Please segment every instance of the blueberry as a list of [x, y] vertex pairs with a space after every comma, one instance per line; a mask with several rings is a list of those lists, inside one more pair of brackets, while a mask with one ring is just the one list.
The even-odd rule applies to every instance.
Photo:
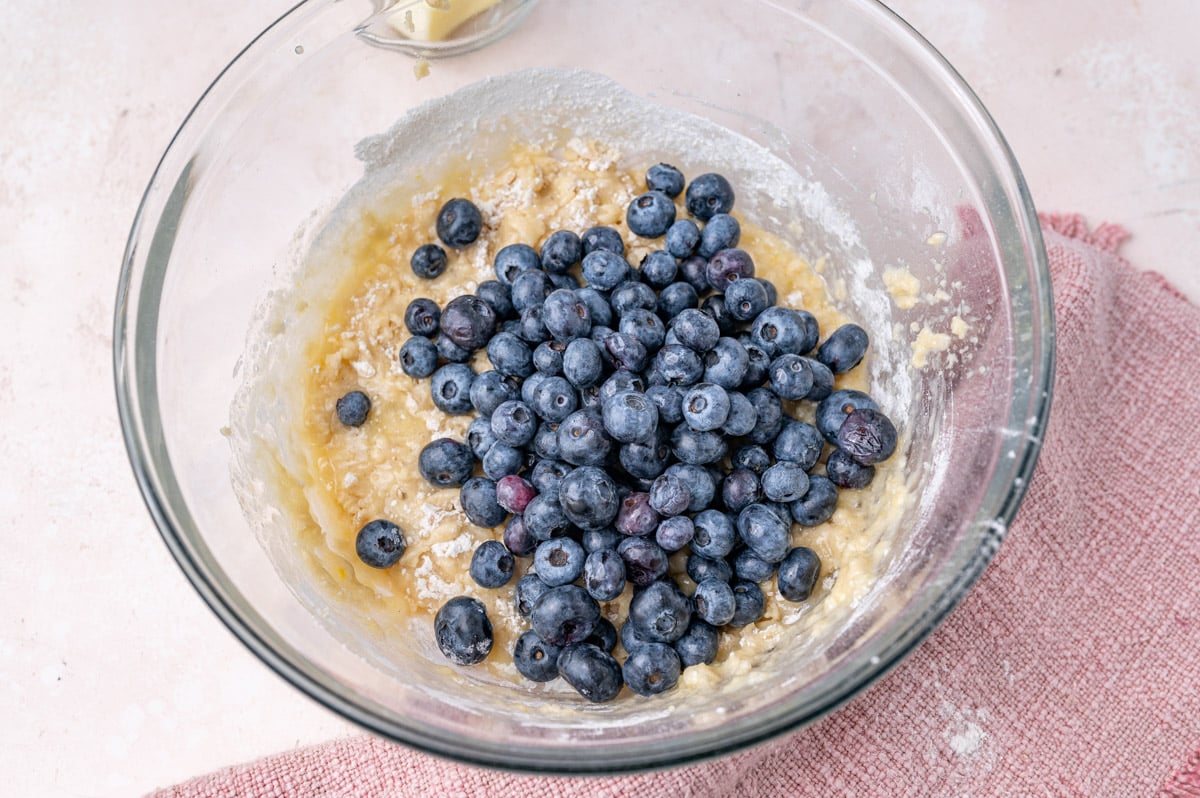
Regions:
[[718, 632], [716, 628], [698, 619], [693, 620], [686, 633], [679, 640], [675, 642], [674, 647], [680, 658], [681, 664], [685, 668], [701, 664], [709, 664], [715, 660], [718, 650]]
[[664, 519], [655, 531], [655, 541], [665, 552], [674, 552], [683, 549], [691, 540], [694, 534], [694, 524], [687, 516], [678, 515]]
[[656, 406], [642, 393], [634, 391], [623, 391], [604, 401], [602, 405], [603, 421], [605, 430], [612, 439], [624, 443], [649, 441], [655, 430], [658, 422]]
[[762, 488], [758, 476], [746, 469], [734, 469], [725, 478], [722, 483], [722, 496], [724, 504], [727, 510], [734, 513], [740, 512], [744, 508], [761, 500], [762, 496]]
[[771, 466], [762, 476], [762, 489], [766, 497], [772, 501], [789, 503], [799, 500], [808, 491], [809, 485], [808, 477], [804, 469], [797, 463], [784, 461]]
[[626, 583], [625, 562], [614, 548], [600, 548], [587, 555], [583, 570], [583, 581], [588, 594], [598, 601], [610, 601], [616, 599], [624, 590]]
[[621, 665], [609, 654], [591, 643], [567, 646], [558, 657], [557, 664], [559, 675], [583, 697], [593, 703], [602, 703], [614, 699], [620, 692], [622, 685]]
[[433, 374], [437, 367], [438, 359], [437, 346], [427, 338], [419, 337], [414, 337], [407, 340], [400, 350], [398, 359], [403, 372], [410, 377], [417, 379], [427, 378]]
[[784, 354], [802, 354], [810, 350], [815, 341], [811, 341], [810, 332], [800, 311], [782, 307], [774, 306], [767, 308], [755, 318], [751, 328], [752, 342], [772, 357]]
[[731, 467], [736, 468], [745, 468], [760, 476], [771, 464], [771, 457], [763, 447], [751, 444], [742, 446], [735, 450], [731, 458]]
[[646, 536], [654, 532], [660, 522], [660, 516], [652, 507], [649, 494], [645, 492], [630, 492], [621, 499], [617, 515], [613, 523], [616, 530], [621, 533], [628, 536]]
[[513, 658], [514, 664], [519, 673], [534, 682], [546, 682], [558, 677], [557, 660], [563, 649], [545, 642], [533, 630], [527, 630], [518, 639], [514, 648]]
[[532, 351], [532, 361], [535, 371], [550, 376], [561, 376], [563, 372], [563, 360], [567, 343], [560, 341], [543, 341]]
[[649, 352], [643, 343], [633, 336], [625, 333], [617, 332], [607, 337], [604, 342], [604, 350], [612, 364], [614, 369], [635, 372], [640, 372], [644, 370], [649, 358]]
[[682, 281], [691, 286], [696, 292], [701, 293], [709, 291], [712, 287], [708, 281], [707, 273], [708, 267], [708, 260], [697, 255], [693, 255], [682, 260], [679, 265], [679, 275]]
[[739, 322], [744, 322], [752, 320], [762, 313], [768, 307], [768, 298], [765, 289], [759, 280], [737, 280], [728, 286], [724, 295], [724, 305], [730, 317]]
[[[672, 253], [664, 250], [654, 250], [646, 255], [641, 262], [639, 271], [647, 287], [662, 288], [674, 281], [678, 272], [678, 264]], [[682, 222], [678, 222], [667, 232], [667, 247], [671, 246], [671, 234]]]
[[794, 354], [783, 354], [771, 361], [768, 374], [772, 390], [783, 399], [794, 400], [804, 398], [813, 387], [813, 374], [807, 359]]
[[509, 474], [497, 480], [496, 491], [497, 503], [508, 512], [519, 514], [524, 512], [527, 506], [538, 493], [535, 487], [527, 480], [516, 474]]
[[657, 434], [654, 440], [646, 443], [631, 443], [622, 445], [617, 456], [621, 465], [630, 476], [641, 479], [653, 479], [659, 476], [668, 466], [671, 454], [670, 446]]
[[815, 359], [805, 358], [813, 375], [813, 386], [805, 397], [811, 401], [820, 401], [831, 395], [834, 389], [834, 374], [827, 366]]
[[482, 416], [490, 417], [500, 405], [506, 401], [516, 399], [519, 395], [519, 388], [514, 380], [494, 370], [489, 370], [479, 375], [471, 382], [468, 394], [472, 407]]
[[753, 260], [749, 254], [743, 250], [736, 248], [728, 248], [715, 253], [708, 261], [706, 268], [706, 279], [713, 289], [719, 292], [725, 292], [732, 283], [740, 279], [754, 277], [755, 269]]
[[785, 523], [775, 512], [761, 504], [750, 504], [741, 510], [737, 517], [736, 527], [739, 537], [757, 555], [766, 561], [776, 563], [782, 560], [786, 554], [790, 544], [790, 524]]
[[717, 323], [721, 336], [730, 336], [736, 331], [737, 321], [732, 317], [727, 309], [724, 295], [714, 294], [705, 298], [700, 305], [700, 309], [712, 317]]
[[388, 568], [397, 563], [404, 553], [407, 545], [401, 529], [394, 523], [381, 519], [376, 519], [364, 525], [356, 535], [356, 553], [362, 562], [371, 567], [381, 569]]
[[770, 510], [790, 529], [793, 521], [789, 505], [786, 503], [765, 499], [760, 503]]
[[514, 565], [513, 554], [498, 540], [487, 540], [480, 544], [474, 551], [469, 568], [469, 574], [476, 583], [485, 588], [498, 588], [508, 583], [513, 575]]
[[540, 459], [558, 460], [561, 455], [558, 442], [558, 429], [560, 425], [556, 422], [544, 421], [538, 426], [532, 445], [534, 455]]
[[727, 582], [732, 579], [733, 573], [731, 566], [724, 558], [708, 558], [693, 551], [688, 555], [686, 563], [686, 570], [689, 577], [697, 584], [706, 579], [712, 578]]
[[558, 486], [558, 501], [565, 516], [569, 521], [582, 529], [601, 529], [610, 525], [617, 516], [620, 502], [615, 482], [603, 469], [592, 466], [583, 466], [572, 470], [562, 478]]
[[567, 535], [572, 529], [572, 525], [560, 506], [558, 494], [552, 491], [542, 491], [527, 504], [523, 517], [529, 533], [540, 542]]
[[364, 424], [371, 409], [371, 403], [369, 397], [359, 389], [348, 393], [337, 400], [335, 407], [338, 418], [343, 425], [351, 427], [358, 427]]
[[714, 347], [705, 354], [705, 381], [717, 384], [728, 390], [736, 389], [743, 383], [749, 364], [749, 355], [745, 347], [735, 339], [724, 337], [719, 339]]
[[715, 319], [707, 313], [695, 308], [688, 308], [677, 314], [670, 324], [676, 335], [682, 345], [702, 354], [707, 352], [716, 346], [721, 336], [719, 327]]
[[447, 259], [446, 252], [440, 247], [435, 244], [426, 244], [417, 248], [413, 253], [410, 260], [411, 269], [416, 276], [425, 279], [432, 279], [441, 275], [447, 269]]
[[[701, 231], [695, 223], [689, 219], [679, 219], [666, 230], [664, 245], [667, 253], [674, 258], [683, 259], [692, 256], [696, 251], [701, 239]], [[672, 259], [670, 272], [672, 281], [679, 265]], [[661, 283], [649, 282], [660, 287], [671, 281], [667, 280]], [[643, 273], [645, 273], [645, 264], [643, 264]]]
[[702, 382], [689, 389], [684, 396], [682, 408], [684, 420], [691, 429], [700, 432], [716, 430], [726, 423], [730, 409], [730, 401], [728, 393], [719, 385], [707, 382]]
[[883, 413], [868, 408], [856, 410], [847, 415], [837, 434], [837, 446], [856, 462], [862, 465], [869, 466], [887, 459], [894, 452], [897, 442], [897, 432], [891, 421]]
[[696, 617], [714, 626], [722, 626], [727, 624], [733, 619], [735, 611], [735, 602], [733, 589], [727, 581], [716, 578], [708, 578], [698, 583], [692, 598], [695, 609]]
[[634, 337], [644, 346], [648, 353], [656, 352], [663, 346], [666, 330], [665, 326], [655, 314], [642, 308], [634, 308], [625, 313], [621, 318], [618, 330], [622, 333]]
[[557, 494], [560, 489], [562, 479], [572, 470], [570, 466], [562, 461], [547, 459], [542, 459], [536, 463], [530, 473], [530, 481], [540, 494]]
[[816, 356], [819, 361], [828, 367], [835, 374], [842, 374], [854, 368], [862, 359], [866, 352], [869, 342], [868, 334], [863, 328], [855, 324], [847, 324], [836, 329], [818, 349]]
[[531, 390], [530, 402], [527, 403], [536, 416], [548, 422], [560, 423], [578, 408], [577, 394], [571, 385], [563, 377], [553, 376], [540, 378], [537, 385]]
[[521, 515], [513, 515], [507, 520], [503, 534], [503, 543], [510, 552], [516, 556], [524, 557], [532, 554], [538, 542], [527, 529]]
[[795, 522], [803, 526], [815, 526], [829, 520], [836, 509], [838, 497], [838, 489], [828, 477], [817, 475], [809, 475], [809, 491], [800, 499], [790, 504], [790, 512]]
[[549, 588], [536, 574], [530, 573], [520, 578], [517, 583], [514, 594], [514, 603], [519, 614], [523, 617], [529, 617], [537, 601]]
[[667, 553], [654, 540], [644, 537], [627, 537], [618, 543], [617, 550], [625, 564], [628, 581], [638, 587], [644, 587], [651, 584], [665, 575], [668, 569]]
[[666, 469], [665, 473], [681, 478], [688, 486], [691, 494], [691, 501], [688, 507], [688, 512], [696, 513], [708, 507], [714, 498], [716, 487], [711, 477], [705, 469], [691, 464], [680, 463], [672, 465]]
[[861, 489], [870, 484], [874, 477], [875, 471], [874, 466], [861, 464], [856, 461], [844, 450], [835, 448], [830, 454], [826, 462], [826, 473], [831, 482], [839, 488], [852, 489]]
[[733, 567], [735, 575], [739, 580], [743, 580], [760, 583], [770, 578], [776, 571], [776, 564], [763, 559], [756, 554], [752, 549], [745, 548], [738, 553], [734, 560]]
[[655, 642], [671, 643], [679, 639], [685, 633], [692, 618], [692, 607], [690, 599], [681, 592], [674, 582], [668, 580], [651, 583], [643, 590], [636, 592], [629, 606], [629, 618], [647, 638]]
[[581, 545], [570, 537], [560, 537], [542, 542], [537, 546], [534, 556], [534, 569], [543, 582], [553, 587], [574, 582], [583, 572], [586, 555]]
[[563, 274], [580, 261], [583, 254], [583, 245], [579, 237], [573, 232], [566, 230], [558, 230], [550, 235], [543, 244], [541, 250], [541, 262], [546, 272], [553, 274]]
[[[609, 304], [613, 311], [618, 317], [622, 317], [631, 311], [638, 309], [653, 311], [657, 306], [657, 294], [652, 286], [632, 279], [621, 284], [610, 293]], [[671, 260], [668, 255], [666, 259]]]
[[754, 406], [744, 394], [734, 391], [728, 391], [730, 402], [730, 411], [722, 430], [725, 434], [732, 436], [743, 436], [749, 434], [754, 428], [757, 422], [757, 412]]
[[495, 313], [497, 318], [506, 320], [514, 318], [516, 313], [512, 303], [510, 286], [495, 280], [485, 280], [479, 284], [476, 290], [476, 295], [490, 306]]
[[755, 622], [763, 617], [765, 610], [765, 597], [758, 585], [753, 582], [741, 580], [732, 584], [735, 602], [735, 611], [733, 619], [729, 622], [728, 626], [741, 627]]
[[614, 625], [606, 618], [602, 616], [598, 621], [591, 634], [584, 642], [595, 646], [606, 652], [611, 653], [616, 646], [618, 639], [618, 633]]
[[463, 295], [451, 300], [442, 311], [440, 322], [441, 332], [459, 347], [472, 351], [484, 347], [496, 330], [496, 314], [486, 302], [478, 297], [469, 295]]
[[521, 378], [527, 377], [533, 370], [532, 354], [528, 345], [517, 336], [508, 332], [498, 332], [486, 345], [487, 356], [496, 371], [503, 375]]
[[545, 341], [550, 337], [544, 322], [544, 307], [541, 303], [527, 308], [520, 312], [518, 335], [527, 342], [535, 345]]
[[543, 319], [548, 332], [556, 339], [566, 341], [585, 336], [591, 331], [591, 319], [589, 307], [572, 289], [557, 289], [545, 298]]
[[685, 310], [696, 308], [699, 298], [698, 291], [686, 282], [673, 282], [661, 290], [658, 298], [657, 311], [658, 315], [665, 320], [670, 320]]
[[493, 263], [495, 273], [502, 284], [511, 286], [520, 275], [527, 272], [540, 270], [542, 264], [537, 252], [531, 247], [525, 244], [518, 243], [503, 247], [495, 256]]
[[651, 643], [655, 642], [633, 622], [627, 621], [622, 626], [620, 630], [620, 640], [623, 647], [627, 653], [632, 652]]
[[737, 246], [740, 236], [740, 225], [736, 219], [726, 213], [716, 213], [708, 220], [701, 235], [698, 252], [700, 256], [708, 259], [713, 257], [719, 251]]
[[604, 226], [595, 226], [585, 231], [581, 238], [583, 258], [595, 251], [607, 251], [622, 257], [625, 252], [625, 246], [619, 232], [613, 228]]
[[773, 441], [779, 434], [784, 422], [782, 407], [779, 397], [767, 388], [756, 388], [746, 394], [747, 398], [755, 408], [757, 415], [756, 425], [746, 437], [751, 444], [765, 445]]
[[440, 310], [436, 303], [426, 298], [417, 298], [410, 302], [405, 311], [404, 320], [405, 325], [409, 332], [415, 335], [429, 338], [436, 334], [439, 328]]
[[590, 553], [604, 549], [615, 548], [623, 536], [610, 526], [599, 529], [585, 529], [581, 536], [581, 542], [585, 550]]
[[681, 424], [672, 431], [670, 440], [672, 452], [681, 462], [693, 465], [704, 465], [721, 460], [727, 454], [727, 444], [724, 436], [716, 432], [691, 430], [687, 425]]
[[518, 274], [513, 281], [511, 290], [514, 308], [518, 313], [522, 313], [530, 307], [543, 306], [542, 319], [549, 331], [549, 326], [544, 305], [546, 299], [554, 289], [547, 275], [538, 269], [537, 271], [525, 271]]
[[[700, 355], [689, 347], [679, 344], [668, 344], [660, 349], [655, 357], [653, 369], [668, 386], [692, 386], [703, 377], [704, 367]], [[682, 413], [682, 404], [680, 404], [680, 413]], [[674, 423], [681, 419], [676, 419]]]
[[436, 487], [445, 487], [460, 486], [470, 477], [474, 464], [474, 456], [467, 445], [449, 438], [439, 438], [423, 447], [418, 458], [418, 470], [422, 477]]
[[496, 501], [495, 481], [484, 477], [474, 477], [467, 480], [460, 489], [460, 504], [468, 519], [477, 526], [488, 528], [496, 527], [506, 519], [507, 513]]
[[587, 388], [598, 384], [603, 375], [604, 364], [599, 346], [589, 339], [580, 338], [569, 342], [562, 357], [562, 372], [565, 379], [578, 389]]
[[602, 293], [591, 287], [576, 288], [576, 294], [588, 307], [593, 326], [611, 327], [614, 319], [611, 306]]
[[654, 191], [660, 191], [672, 198], [677, 197], [684, 189], [684, 178], [680, 170], [670, 164], [660, 163], [649, 168], [645, 177], [647, 188]]
[[797, 547], [790, 550], [779, 566], [777, 577], [777, 584], [780, 595], [786, 600], [796, 602], [803, 601], [809, 598], [818, 578], [821, 566], [820, 558], [815, 551], [806, 547]]
[[716, 214], [727, 213], [732, 209], [735, 199], [733, 188], [723, 176], [715, 173], [707, 173], [694, 178], [688, 186], [685, 197], [686, 206], [689, 213], [702, 221], [708, 221]]
[[878, 412], [880, 407], [864, 392], [853, 390], [838, 390], [819, 403], [816, 412], [816, 426], [821, 433], [830, 443], [837, 444], [838, 433], [843, 423], [849, 414], [857, 410], [869, 409]]
[[616, 332], [609, 327], [602, 325], [593, 325], [589, 339], [599, 346], [607, 363], [609, 357], [605, 345], [608, 338]]
[[[762, 348], [753, 343], [743, 343], [747, 354], [747, 370], [740, 387], [744, 390], [749, 390], [762, 386], [767, 377], [770, 362], [771, 358]], [[814, 386], [816, 378], [814, 373]]]
[[777, 304], [778, 296], [778, 292], [776, 287], [772, 281], [762, 278], [756, 278], [763, 286], [767, 296], [767, 302], [768, 306], [773, 306]]
[[519, 449], [497, 440], [489, 449], [481, 460], [482, 469], [485, 476], [489, 479], [498, 481], [503, 477], [516, 474], [521, 471], [525, 464], [525, 454]]
[[675, 424], [682, 420], [682, 411], [683, 389], [675, 385], [651, 385], [645, 392], [648, 399], [656, 406], [661, 424]]
[[625, 684], [635, 693], [642, 696], [653, 696], [673, 689], [676, 685], [682, 670], [680, 658], [674, 648], [662, 643], [650, 643], [630, 653], [623, 664], [622, 669]]
[[482, 217], [478, 208], [468, 200], [460, 198], [448, 200], [440, 209], [436, 221], [437, 236], [449, 247], [458, 249], [468, 246], [478, 238], [482, 228]]
[[532, 440], [537, 428], [537, 420], [532, 409], [521, 400], [507, 400], [495, 409], [491, 417], [492, 430], [499, 441], [514, 447], [522, 447]]
[[657, 238], [663, 236], [671, 225], [675, 222], [676, 212], [675, 206], [670, 197], [660, 191], [649, 191], [635, 198], [628, 206], [626, 216], [628, 227], [634, 234], [646, 238]]
[[709, 508], [699, 513], [694, 517], [695, 531], [692, 542], [692, 551], [698, 555], [714, 559], [723, 558], [732, 551], [736, 538], [734, 522], [727, 514]]
[[493, 629], [483, 604], [476, 599], [465, 596], [458, 596], [447, 601], [437, 612], [434, 623], [435, 637], [438, 647], [446, 658], [458, 665], [474, 665], [486, 659], [493, 646]]
[[639, 374], [629, 370], [617, 370], [609, 376], [601, 386], [599, 394], [601, 403], [621, 392], [629, 391], [644, 392], [646, 386], [643, 377]]
[[773, 452], [777, 461], [784, 461], [797, 464], [802, 471], [809, 471], [816, 465], [823, 450], [824, 441], [819, 431], [811, 424], [787, 418], [773, 444]]
[[563, 585], [548, 588], [535, 602], [529, 615], [532, 628], [544, 640], [552, 644], [563, 646], [583, 641], [591, 634], [600, 616], [600, 606], [581, 588], [574, 585]]
[[649, 493], [650, 506], [661, 516], [665, 517], [676, 516], [686, 512], [691, 500], [691, 493], [686, 483], [677, 475], [662, 474], [655, 479]]
[[599, 416], [588, 411], [576, 411], [568, 416], [560, 425], [558, 436], [559, 445], [563, 460], [577, 466], [598, 466], [605, 463], [611, 450], [612, 441], [604, 431], [603, 422]]
[[472, 408], [470, 393], [475, 374], [469, 365], [453, 363], [441, 367], [432, 375], [431, 388], [431, 395], [435, 405], [444, 412], [450, 415], [463, 415], [471, 412]]
[[481, 417], [474, 418], [469, 426], [466, 437], [466, 442], [475, 458], [481, 460], [497, 441], [491, 430], [490, 417]]

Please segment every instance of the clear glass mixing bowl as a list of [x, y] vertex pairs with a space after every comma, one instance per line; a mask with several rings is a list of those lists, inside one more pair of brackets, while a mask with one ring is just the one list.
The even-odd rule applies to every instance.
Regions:
[[[992, 557], [1025, 492], [1048, 412], [1055, 354], [1050, 284], [1035, 211], [1012, 154], [975, 95], [932, 47], [881, 4], [869, 0], [817, 0], [672, 3], [665, 0], [503, 2], [457, 44], [425, 45], [407, 40], [382, 19], [398, 7], [358, 0], [307, 0], [250, 43], [202, 97], [162, 157], [135, 219], [122, 272], [115, 321], [116, 385], [125, 438], [142, 492], [163, 538], [204, 600], [253, 652], [295, 686], [371, 731], [429, 752], [476, 764], [557, 773], [599, 773], [675, 765], [743, 748], [811, 721], [848, 700], [910, 652], [962, 598]], [[789, 659], [787, 645], [754, 680], [676, 703], [626, 702], [562, 713], [533, 711], [510, 694], [473, 683], [416, 655], [387, 667], [342, 643], [314, 591], [281, 578], [273, 552], [251, 531], [231, 482], [227, 424], [247, 335], [265, 298], [287, 280], [298, 251], [363, 171], [354, 144], [387, 129], [407, 110], [485, 77], [528, 67], [579, 67], [609, 76], [643, 98], [707, 118], [764, 146], [794, 169], [810, 200], [791, 210], [806, 229], [796, 246], [812, 262], [824, 256], [827, 281], [849, 287], [840, 303], [848, 314], [905, 339], [922, 326], [945, 323], [945, 307], [971, 306], [972, 331], [922, 369], [906, 368], [907, 349], [879, 357], [873, 387], [910, 397], [899, 423], [907, 438], [908, 479], [918, 497], [903, 520], [901, 544], [852, 622], [813, 653]], [[902, 310], [890, 302], [880, 318], [881, 272], [897, 266], [949, 295]], [[415, 80], [417, 57], [433, 62], [428, 78]]]

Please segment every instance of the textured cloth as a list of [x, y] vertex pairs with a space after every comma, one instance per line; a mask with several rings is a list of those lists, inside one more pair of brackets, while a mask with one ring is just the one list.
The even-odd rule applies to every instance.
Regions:
[[1112, 225], [1089, 231], [1078, 217], [1043, 218], [1055, 292], [1059, 357], [1054, 402], [1040, 463], [1016, 522], [978, 584], [938, 630], [895, 670], [835, 714], [776, 742], [710, 763], [665, 772], [608, 779], [535, 779], [459, 766], [366, 736], [287, 753], [163, 790], [158, 796], [409, 796], [522, 795], [534, 798], [569, 796], [718, 796], [885, 795], [889, 796], [1138, 795], [1200, 796], [1200, 391], [1200, 312], [1156, 274], [1134, 270], [1115, 253], [1126, 234]]

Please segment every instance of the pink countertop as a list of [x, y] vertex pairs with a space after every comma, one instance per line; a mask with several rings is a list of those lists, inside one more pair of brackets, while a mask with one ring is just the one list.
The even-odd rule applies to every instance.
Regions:
[[[164, 2], [148, 0], [96, 0], [71, 6], [25, 3], [0, 6], [0, 249], [0, 314], [10, 338], [0, 357], [0, 535], [8, 548], [0, 567], [6, 597], [0, 627], [0, 793], [35, 796], [126, 796], [264, 754], [356, 731], [284, 683], [237, 643], [200, 601], [162, 546], [133, 484], [118, 430], [110, 380], [111, 304], [128, 225], [159, 154], [195, 99], [241, 45], [290, 6], [293, 0]], [[1200, 77], [1194, 42], [1200, 8], [1193, 0], [1061, 0], [1039, 6], [995, 0], [896, 0], [891, 4], [955, 64], [992, 112], [1020, 161], [1040, 210], [1084, 212], [1092, 222], [1119, 221], [1134, 235], [1123, 251], [1136, 265], [1162, 271], [1195, 301], [1200, 293]]]

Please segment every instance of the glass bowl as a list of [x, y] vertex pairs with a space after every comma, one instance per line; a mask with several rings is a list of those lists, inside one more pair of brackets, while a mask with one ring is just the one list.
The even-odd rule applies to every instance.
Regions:
[[[676, 765], [741, 749], [803, 725], [840, 706], [907, 655], [963, 597], [995, 553], [1028, 485], [1049, 411], [1055, 335], [1048, 271], [1034, 208], [1010, 150], [977, 98], [933, 48], [883, 5], [869, 0], [676, 4], [657, 0], [501, 2], [454, 41], [432, 45], [407, 38], [387, 19], [409, 3], [304, 1], [246, 47], [201, 98], [167, 149], [147, 189], [131, 231], [116, 304], [114, 358], [119, 409], [132, 464], [152, 517], [187, 577], [226, 625], [264, 662], [305, 693], [373, 732], [431, 753], [478, 765], [555, 773], [608, 773]], [[267, 474], [233, 484], [230, 408], [254, 363], [242, 360], [271, 296], [295, 282], [299, 261], [338, 202], [364, 175], [355, 145], [388, 130], [402, 113], [487, 77], [530, 68], [584, 69], [613, 79], [639, 98], [700, 117], [753, 141], [779, 159], [798, 192], [789, 204], [769, 195], [748, 199], [745, 212], [785, 236], [812, 263], [820, 263], [830, 291], [851, 318], [864, 319], [877, 341], [870, 382], [899, 423], [912, 496], [876, 582], [844, 624], [807, 648], [784, 637], [765, 668], [702, 695], [592, 707], [535, 705], [409, 650], [381, 659], [338, 634], [339, 610], [320, 589], [283, 566], [295, 541], [252, 525], [242, 507], [268, 494]], [[887, 273], [915, 278], [920, 289], [884, 281]], [[952, 326], [952, 312], [970, 316], [969, 332]]]

